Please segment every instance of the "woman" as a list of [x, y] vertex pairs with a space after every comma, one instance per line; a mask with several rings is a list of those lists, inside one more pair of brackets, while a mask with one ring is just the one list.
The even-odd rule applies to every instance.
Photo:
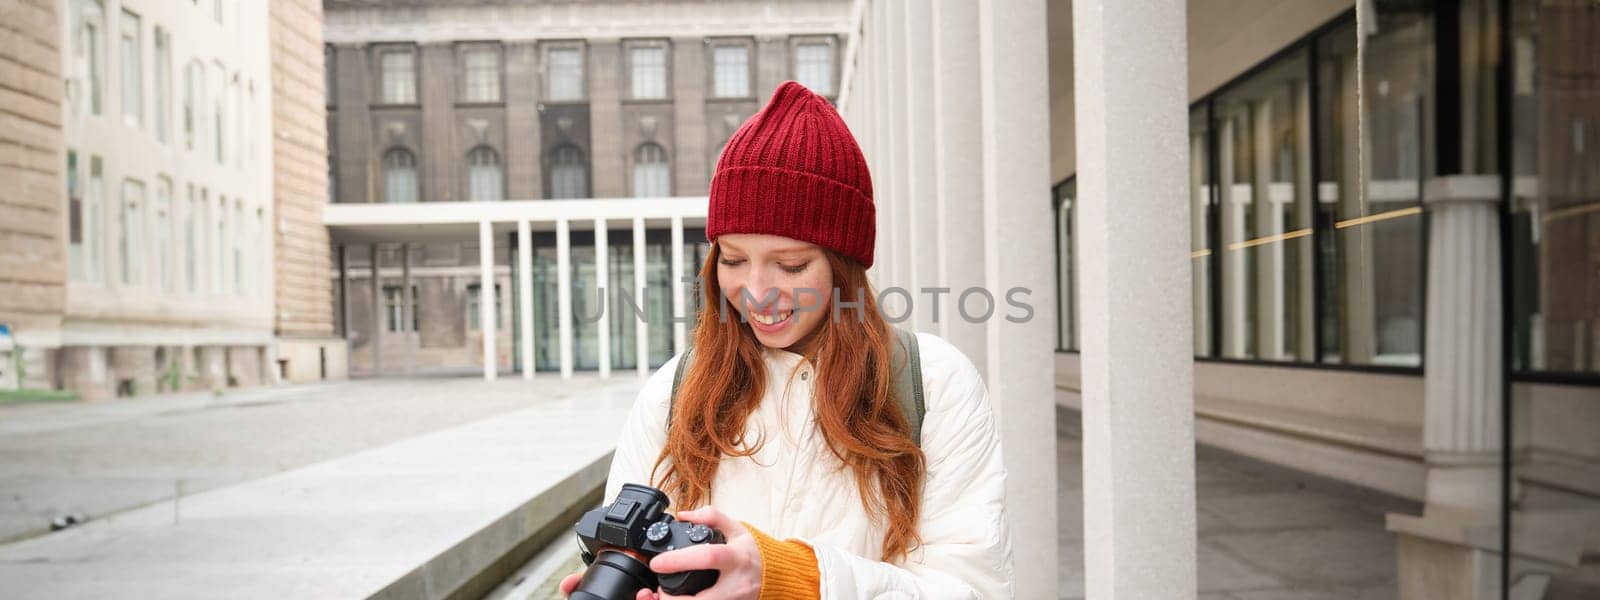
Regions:
[[[674, 400], [673, 381], [681, 355], [669, 361], [646, 383], [621, 433], [605, 495], [613, 499], [623, 483], [647, 483], [667, 492], [683, 521], [706, 524], [723, 532], [728, 542], [662, 553], [649, 564], [658, 573], [715, 568], [721, 573], [716, 585], [693, 596], [698, 599], [1000, 598], [1012, 596], [1009, 533], [1003, 510], [1005, 476], [997, 430], [984, 384], [969, 359], [936, 335], [918, 334], [926, 411], [917, 433], [893, 397], [891, 356], [897, 337], [878, 312], [865, 272], [873, 263], [874, 221], [870, 176], [858, 146], [830, 103], [794, 82], [788, 82], [728, 141], [711, 183], [706, 234], [714, 246], [700, 273], [705, 300], [694, 335], [692, 356]], [[559, 587], [569, 595], [580, 579], [570, 574]], [[641, 589], [638, 600], [674, 597]]]

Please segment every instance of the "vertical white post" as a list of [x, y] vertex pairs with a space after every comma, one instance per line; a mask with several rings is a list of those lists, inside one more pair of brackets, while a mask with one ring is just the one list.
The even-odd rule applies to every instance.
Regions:
[[998, 310], [985, 322], [985, 373], [1005, 451], [1007, 510], [1012, 526], [1017, 598], [1058, 598], [1057, 490], [1054, 365], [1055, 310], [1053, 238], [1049, 196], [1049, 76], [1043, 57], [1048, 55], [1046, 0], [1014, 0], [1006, 2], [983, 1], [978, 6], [980, 120], [981, 124], [984, 286], [1001, 304], [1012, 300], [1032, 305], [1031, 314]]
[[518, 306], [520, 326], [520, 343], [522, 350], [522, 377], [526, 380], [534, 379], [535, 372], [534, 320], [532, 294], [532, 248], [529, 222], [525, 220], [518, 220], [518, 241], [519, 301]]
[[571, 319], [572, 309], [570, 261], [570, 240], [569, 223], [565, 218], [557, 220], [557, 262], [558, 296], [557, 315], [559, 338], [560, 371], [562, 379], [571, 379], [573, 374], [573, 335]]
[[496, 344], [497, 331], [496, 310], [497, 296], [495, 290], [493, 233], [490, 221], [479, 221], [480, 292], [479, 317], [481, 326], [483, 357], [483, 376], [486, 381], [495, 380], [497, 375]]
[[[1082, 322], [1084, 543], [1086, 596], [1100, 600], [1143, 598], [1195, 599], [1197, 592], [1191, 295], [1172, 292], [1190, 288], [1188, 134], [1185, 1], [1161, 0], [1133, 3], [1116, 0], [1074, 0], [1072, 7], [1074, 21], [1077, 165]], [[1230, 189], [1226, 172], [1219, 184]]]
[[610, 328], [611, 316], [609, 308], [609, 301], [611, 294], [609, 279], [608, 233], [605, 219], [597, 218], [594, 222], [594, 239], [596, 284], [600, 302], [600, 316], [597, 326], [597, 345], [599, 373], [602, 378], [609, 378], [611, 367], [610, 344]]
[[[953, 291], [940, 297], [939, 334], [964, 351], [981, 370], [986, 366], [984, 325], [960, 318], [956, 302], [962, 290], [984, 285], [984, 238], [983, 215], [982, 203], [971, 201], [983, 193], [980, 98], [970, 92], [979, 80], [978, 4], [969, 0], [939, 0], [934, 3], [933, 14], [935, 68], [933, 73], [935, 108], [933, 142], [936, 148], [934, 170], [936, 181], [932, 191], [937, 194], [938, 241], [934, 245], [938, 265], [937, 284]], [[932, 303], [934, 298], [919, 294], [918, 301]]]
[[369, 287], [373, 303], [372, 320], [372, 335], [368, 338], [372, 348], [372, 359], [373, 371], [375, 375], [381, 375], [383, 371], [382, 364], [382, 345], [385, 328], [386, 308], [382, 294], [381, 279], [379, 265], [379, 246], [375, 244], [369, 244]]
[[[646, 304], [647, 267], [645, 242], [647, 237], [643, 218], [635, 217], [633, 221], [633, 239], [634, 291], [635, 305], [647, 315], [649, 314]], [[629, 314], [627, 318], [635, 318], [637, 374], [643, 377], [649, 375], [649, 327], [648, 318], [640, 319], [634, 314]]]
[[410, 325], [416, 321], [414, 314], [415, 308], [415, 298], [412, 293], [412, 284], [409, 244], [401, 243], [400, 248], [402, 271], [402, 283], [400, 297], [400, 324], [398, 328], [402, 342], [405, 347], [405, 364], [402, 371], [409, 373], [415, 369], [414, 340], [419, 334]]
[[686, 324], [682, 320], [686, 315], [684, 289], [682, 280], [684, 275], [683, 254], [683, 218], [679, 215], [674, 215], [671, 219], [671, 248], [672, 306], [674, 342], [678, 353], [682, 353], [686, 348]]

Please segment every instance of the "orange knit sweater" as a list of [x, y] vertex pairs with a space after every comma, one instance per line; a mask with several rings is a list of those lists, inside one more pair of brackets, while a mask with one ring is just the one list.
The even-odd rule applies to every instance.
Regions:
[[756, 542], [761, 555], [762, 565], [762, 580], [759, 600], [820, 600], [820, 576], [816, 558], [811, 547], [801, 541], [792, 539], [780, 540], [774, 539], [748, 523], [744, 523]]

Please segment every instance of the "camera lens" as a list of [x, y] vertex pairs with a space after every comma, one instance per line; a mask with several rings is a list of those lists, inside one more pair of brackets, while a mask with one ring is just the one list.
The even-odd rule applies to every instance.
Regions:
[[633, 600], [640, 589], [656, 587], [656, 576], [645, 563], [626, 553], [613, 550], [600, 552], [570, 596], [570, 600]]

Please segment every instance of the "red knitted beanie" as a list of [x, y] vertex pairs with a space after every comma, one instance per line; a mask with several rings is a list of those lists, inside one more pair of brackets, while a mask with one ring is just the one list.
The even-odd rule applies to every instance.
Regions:
[[780, 84], [767, 105], [743, 124], [725, 145], [710, 184], [706, 234], [709, 241], [724, 233], [751, 233], [777, 235], [820, 245], [860, 261], [866, 268], [872, 266], [875, 235], [875, 213], [870, 175], [864, 157], [843, 119], [829, 102], [795, 81]]

